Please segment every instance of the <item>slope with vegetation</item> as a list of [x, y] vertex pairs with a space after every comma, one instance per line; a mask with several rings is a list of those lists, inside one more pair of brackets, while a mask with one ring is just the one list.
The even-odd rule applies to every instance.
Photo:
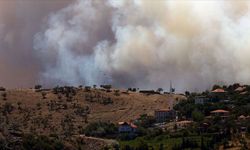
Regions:
[[[25, 140], [31, 138], [34, 143], [28, 143], [32, 146], [36, 146], [35, 143], [39, 143], [46, 147], [48, 146], [44, 143], [56, 144], [54, 147], [59, 147], [66, 144], [74, 147], [79, 147], [79, 143], [71, 142], [76, 140], [70, 140], [77, 136], [87, 133], [85, 129], [87, 125], [96, 122], [108, 122], [116, 125], [118, 121], [126, 121], [133, 120], [144, 114], [152, 115], [155, 109], [173, 107], [173, 104], [186, 97], [180, 95], [156, 94], [145, 94], [133, 91], [119, 90], [103, 87], [105, 88], [77, 87], [56, 87], [52, 89], [43, 89], [38, 85], [33, 89], [13, 89], [7, 90], [3, 88], [0, 89], [0, 141], [1, 141], [0, 146], [10, 147], [14, 145], [17, 145], [25, 147]], [[19, 144], [22, 140], [23, 144]], [[83, 145], [88, 143], [83, 143]]]
[[[154, 149], [169, 150], [173, 149], [177, 150], [190, 149], [204, 150], [217, 149], [240, 150], [245, 150], [250, 149], [250, 86], [248, 85], [233, 84], [228, 86], [224, 85], [224, 86], [215, 85], [211, 91], [206, 91], [199, 93], [194, 93], [186, 92], [187, 99], [186, 101], [182, 101], [175, 105], [174, 108], [178, 113], [178, 119], [192, 122], [193, 123], [183, 128], [180, 128], [175, 121], [169, 123], [165, 126], [156, 126], [154, 125], [144, 128], [145, 131], [143, 135], [132, 140], [122, 140], [120, 141], [122, 149], [130, 150], [133, 149]], [[204, 97], [209, 99], [209, 101], [202, 103], [196, 103], [195, 101], [197, 97]], [[229, 115], [213, 115], [212, 113], [215, 109], [218, 112], [229, 112]], [[166, 127], [166, 126], [175, 126], [171, 129]], [[213, 93], [214, 91], [217, 92], [219, 91], [224, 93]], [[218, 97], [223, 94], [223, 99]]]

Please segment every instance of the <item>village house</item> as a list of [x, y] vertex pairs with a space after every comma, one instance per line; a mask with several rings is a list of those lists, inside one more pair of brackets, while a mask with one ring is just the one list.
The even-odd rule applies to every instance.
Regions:
[[155, 118], [157, 123], [160, 123], [172, 120], [176, 118], [176, 112], [174, 110], [168, 109], [158, 109], [160, 110], [155, 110]]
[[227, 91], [223, 90], [225, 89], [217, 88], [219, 89], [216, 89], [212, 91], [211, 92], [210, 94], [212, 98], [212, 101], [216, 101], [215, 102], [227, 100]]
[[204, 104], [209, 102], [210, 100], [211, 99], [205, 96], [197, 96], [193, 99], [195, 99], [195, 104]]
[[118, 131], [119, 129], [119, 133], [135, 133], [137, 130], [137, 126], [130, 122], [119, 122], [118, 124], [119, 126]]
[[226, 118], [229, 117], [230, 113], [230, 112], [225, 110], [219, 109], [217, 110], [215, 110], [210, 112], [211, 116], [218, 116], [222, 118]]

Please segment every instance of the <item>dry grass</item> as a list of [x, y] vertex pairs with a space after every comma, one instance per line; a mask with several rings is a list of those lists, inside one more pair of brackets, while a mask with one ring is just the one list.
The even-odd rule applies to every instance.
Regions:
[[[136, 92], [131, 92], [127, 93], [119, 92], [118, 97], [114, 91], [108, 92], [98, 89], [92, 89], [91, 91], [87, 92], [82, 89], [78, 89], [75, 96], [68, 102], [66, 96], [61, 94], [61, 99], [58, 99], [58, 94], [55, 94], [51, 91], [46, 91], [46, 97], [44, 100], [41, 92], [36, 92], [31, 89], [18, 89], [14, 90], [6, 90], [6, 100], [0, 95], [0, 107], [3, 112], [7, 103], [13, 106], [13, 110], [8, 114], [2, 113], [0, 117], [1, 121], [0, 126], [1, 130], [7, 130], [14, 127], [19, 129], [24, 132], [32, 132], [40, 134], [60, 134], [66, 130], [62, 128], [62, 123], [66, 118], [67, 115], [70, 120], [66, 124], [73, 124], [73, 129], [74, 134], [78, 134], [81, 129], [86, 125], [85, 118], [76, 114], [76, 107], [82, 108], [89, 107], [90, 112], [87, 116], [87, 122], [104, 121], [109, 121], [115, 123], [119, 121], [127, 121], [136, 119], [142, 114], [146, 114], [153, 115], [155, 109], [170, 108], [179, 100], [185, 99], [185, 97], [180, 95], [157, 95], [147, 95]], [[104, 99], [109, 99], [114, 103], [105, 105], [100, 103]], [[56, 109], [50, 110], [50, 104], [56, 105]], [[87, 101], [87, 97], [93, 97], [90, 99], [94, 102]], [[67, 106], [67, 108], [63, 107]]]

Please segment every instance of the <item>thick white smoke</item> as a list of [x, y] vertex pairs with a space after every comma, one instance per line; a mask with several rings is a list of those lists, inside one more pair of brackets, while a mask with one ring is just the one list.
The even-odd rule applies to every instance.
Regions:
[[43, 77], [45, 81], [54, 82], [58, 82], [77, 85], [82, 83], [87, 84], [100, 84], [107, 83], [122, 87], [133, 86], [148, 88], [155, 88], [160, 87], [167, 88], [171, 79], [178, 90], [190, 89], [193, 90], [200, 88], [205, 89], [210, 87], [214, 83], [228, 83], [239, 82], [250, 83], [250, 1], [234, 1], [226, 0], [216, 1], [208, 0], [199, 1], [195, 0], [191, 1], [174, 1], [122, 0], [118, 1], [114, 0], [105, 1], [89, 0], [78, 0], [78, 1], [63, 9], [51, 15], [44, 30], [35, 36], [35, 48], [39, 53], [41, 60], [45, 60], [46, 67]]
[[34, 36], [37, 32], [41, 31], [41, 24], [46, 23], [46, 19], [49, 14], [53, 12], [57, 11], [67, 6], [76, 0], [0, 0], [0, 86], [3, 86], [7, 88], [26, 88], [33, 87], [34, 85], [39, 83], [40, 74], [43, 70], [43, 65], [37, 57], [37, 52], [33, 50], [33, 44]]
[[4, 32], [3, 34], [4, 28], [4, 24], [1, 24], [0, 22], [0, 41], [3, 41], [3, 36]]

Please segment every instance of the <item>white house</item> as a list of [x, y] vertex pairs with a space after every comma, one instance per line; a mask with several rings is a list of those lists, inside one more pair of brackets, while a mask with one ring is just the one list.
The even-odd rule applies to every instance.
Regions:
[[211, 100], [207, 97], [203, 96], [197, 96], [193, 99], [195, 99], [195, 104], [204, 104], [209, 102]]

